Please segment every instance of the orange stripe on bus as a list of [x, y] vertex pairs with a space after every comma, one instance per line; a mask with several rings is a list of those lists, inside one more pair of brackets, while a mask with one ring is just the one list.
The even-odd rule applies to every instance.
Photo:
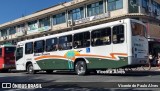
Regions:
[[79, 56], [91, 56], [95, 57], [108, 58], [116, 59], [115, 55], [127, 56], [127, 54], [125, 53], [111, 53], [110, 56], [106, 56], [94, 55], [84, 54], [76, 55]]
[[[116, 59], [115, 55], [126, 56], [128, 55], [125, 53], [111, 53], [110, 56], [105, 56], [97, 55], [87, 54], [83, 54], [75, 55], [76, 57], [80, 56], [84, 56], [95, 57], [105, 58]], [[68, 58], [66, 56], [62, 56], [54, 55], [50, 55], [46, 56], [43, 56], [35, 58], [35, 60], [38, 60], [46, 58]]]
[[43, 56], [35, 58], [35, 60], [38, 60], [46, 58], [66, 58], [63, 56], [54, 55], [50, 55], [48, 56]]

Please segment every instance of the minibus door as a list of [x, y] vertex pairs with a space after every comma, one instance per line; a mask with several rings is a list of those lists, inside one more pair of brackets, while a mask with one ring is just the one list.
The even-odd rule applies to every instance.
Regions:
[[23, 47], [18, 47], [16, 50], [15, 56], [16, 58], [16, 70], [25, 70], [24, 59], [25, 61], [24, 56], [24, 54]]

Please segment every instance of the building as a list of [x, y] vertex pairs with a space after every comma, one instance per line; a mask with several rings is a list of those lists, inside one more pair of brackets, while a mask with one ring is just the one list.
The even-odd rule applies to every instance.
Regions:
[[131, 18], [140, 20], [147, 24], [148, 32], [148, 39], [150, 42], [150, 52], [154, 53], [159, 51], [160, 53], [160, 46], [159, 48], [160, 42], [160, 0], [75, 0], [68, 2], [59, 4], [55, 6], [47, 8], [43, 10], [34, 13], [30, 15], [26, 16], [20, 18], [0, 25], [0, 44], [5, 44], [10, 43], [14, 44], [19, 41], [30, 39], [42, 36], [45, 36], [49, 35], [66, 31], [69, 31], [85, 27], [108, 22], [120, 19], [127, 18]]

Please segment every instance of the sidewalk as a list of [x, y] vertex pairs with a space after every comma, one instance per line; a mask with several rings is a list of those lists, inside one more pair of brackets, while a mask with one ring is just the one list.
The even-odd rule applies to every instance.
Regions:
[[150, 71], [160, 71], [159, 67], [151, 67]]

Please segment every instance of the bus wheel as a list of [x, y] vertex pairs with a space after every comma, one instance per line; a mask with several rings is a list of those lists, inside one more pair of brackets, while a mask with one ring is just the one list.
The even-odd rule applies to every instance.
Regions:
[[27, 66], [27, 70], [28, 74], [35, 74], [36, 73], [33, 68], [33, 66], [34, 65], [30, 64]]
[[77, 74], [77, 75], [82, 76], [86, 74], [87, 72], [87, 66], [85, 62], [83, 61], [78, 61], [75, 65], [75, 70]]
[[46, 73], [50, 74], [53, 73], [53, 70], [46, 70]]

